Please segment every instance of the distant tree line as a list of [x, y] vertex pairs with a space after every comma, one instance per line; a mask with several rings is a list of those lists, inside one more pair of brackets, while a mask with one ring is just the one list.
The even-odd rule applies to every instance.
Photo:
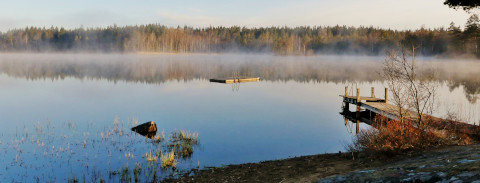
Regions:
[[412, 31], [402, 31], [369, 27], [330, 26], [326, 27], [284, 27], [248, 28], [235, 26], [231, 27], [211, 27], [203, 28], [181, 27], [169, 27], [156, 24], [120, 27], [115, 25], [104, 28], [81, 28], [70, 30], [55, 27], [47, 28], [29, 27], [22, 29], [11, 30], [0, 34], [0, 51], [6, 52], [15, 51], [31, 51], [35, 52], [50, 51], [124, 52], [232, 52], [236, 51], [249, 52], [265, 52], [283, 55], [343, 54], [382, 55], [386, 49], [405, 47], [416, 47], [416, 53], [429, 56], [438, 55], [452, 55], [460, 54], [480, 56], [479, 38], [480, 30], [480, 22], [477, 15], [473, 15], [463, 29], [453, 24], [448, 28], [428, 29], [423, 28]]

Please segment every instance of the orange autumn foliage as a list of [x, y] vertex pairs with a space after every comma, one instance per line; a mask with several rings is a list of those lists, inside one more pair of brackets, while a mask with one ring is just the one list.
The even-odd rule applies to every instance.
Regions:
[[472, 139], [465, 135], [458, 134], [444, 130], [439, 130], [432, 128], [418, 128], [413, 121], [403, 121], [403, 122], [394, 120], [388, 121], [384, 119], [376, 119], [377, 122], [372, 129], [366, 130], [362, 130], [355, 138], [353, 144], [348, 147], [350, 151], [366, 151], [393, 154], [404, 152], [410, 150], [426, 149], [431, 148], [448, 145], [463, 145], [472, 143]]

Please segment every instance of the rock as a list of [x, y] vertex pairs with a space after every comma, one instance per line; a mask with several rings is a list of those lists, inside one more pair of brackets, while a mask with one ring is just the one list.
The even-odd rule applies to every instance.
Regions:
[[405, 182], [411, 182], [412, 180], [412, 178], [406, 178], [401, 181]]
[[471, 172], [463, 172], [465, 173], [462, 173], [456, 176], [460, 177], [471, 177], [475, 176], [475, 174]]
[[459, 160], [458, 163], [462, 163], [463, 164], [477, 161], [475, 160], [461, 159], [463, 160]]
[[450, 178], [450, 181], [454, 181], [459, 180], [457, 177], [453, 176]]
[[423, 175], [420, 177], [420, 181], [423, 182], [425, 182], [430, 181], [433, 177], [430, 175]]
[[405, 167], [405, 169], [409, 171], [412, 171], [418, 168], [416, 167]]
[[337, 177], [335, 181], [337, 182], [341, 182], [346, 181], [346, 178], [344, 176], [341, 176]]
[[443, 172], [439, 172], [437, 173], [436, 173], [438, 177], [443, 178], [445, 178], [447, 175]]
[[363, 170], [359, 171], [356, 172], [360, 173], [371, 173], [375, 171], [376, 170]]
[[353, 177], [354, 179], [358, 179], [365, 176], [362, 175], [360, 174], [354, 174]]
[[317, 182], [318, 183], [330, 183], [335, 182], [331, 179], [333, 178], [325, 178], [327, 179], [323, 179]]
[[149, 138], [153, 138], [155, 135], [157, 131], [157, 127], [154, 121], [150, 121], [132, 128], [131, 130], [141, 135], [145, 136]]

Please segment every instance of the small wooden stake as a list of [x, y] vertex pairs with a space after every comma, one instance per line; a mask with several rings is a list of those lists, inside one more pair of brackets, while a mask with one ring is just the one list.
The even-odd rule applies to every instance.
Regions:
[[388, 88], [385, 88], [385, 103], [388, 103]]
[[360, 99], [360, 90], [361, 89], [357, 88], [357, 94], [356, 99], [358, 104], [360, 101], [359, 102]]
[[371, 97], [374, 98], [375, 98], [375, 92], [374, 87], [371, 87]]
[[360, 116], [360, 108], [361, 110], [360, 105], [360, 90], [361, 89], [357, 88], [356, 104], [357, 105], [356, 116], [358, 119]]
[[344, 104], [345, 104], [343, 110], [345, 111], [349, 111], [349, 103], [347, 98], [348, 96], [348, 86], [345, 87], [345, 91]]

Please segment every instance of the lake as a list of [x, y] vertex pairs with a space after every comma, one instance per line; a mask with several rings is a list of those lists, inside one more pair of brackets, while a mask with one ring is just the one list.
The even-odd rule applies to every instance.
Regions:
[[[288, 158], [299, 156], [343, 151], [355, 134], [350, 123], [345, 126], [344, 119], [340, 114], [342, 105], [339, 95], [343, 94], [345, 86], [359, 87], [364, 95], [368, 95], [372, 86], [378, 88], [376, 96], [383, 97], [383, 85], [374, 71], [381, 68], [381, 58], [362, 56], [279, 57], [267, 55], [142, 55], [70, 54], [2, 54], [0, 58], [0, 126], [0, 182], [60, 181], [76, 180], [97, 181], [101, 179], [109, 181], [133, 180], [136, 175], [149, 180], [173, 177], [192, 168], [201, 168]], [[440, 117], [451, 111], [462, 112], [459, 116], [472, 123], [479, 121], [477, 99], [479, 82], [467, 78], [477, 76], [480, 69], [471, 69], [470, 73], [460, 74], [454, 70], [471, 66], [472, 61], [450, 62], [425, 58], [423, 63], [433, 63], [439, 71], [438, 84], [439, 109], [434, 113]], [[158, 152], [165, 154], [172, 150], [171, 134], [180, 130], [198, 134], [198, 142], [192, 145], [192, 152], [178, 158], [177, 168], [162, 168], [158, 162], [148, 161], [148, 154]], [[155, 141], [131, 131], [132, 127], [148, 121], [155, 121], [158, 128], [157, 135], [165, 133], [165, 140]], [[237, 84], [210, 83], [207, 79], [215, 77], [233, 76], [259, 76], [263, 81]], [[370, 126], [361, 124], [362, 130]]]

